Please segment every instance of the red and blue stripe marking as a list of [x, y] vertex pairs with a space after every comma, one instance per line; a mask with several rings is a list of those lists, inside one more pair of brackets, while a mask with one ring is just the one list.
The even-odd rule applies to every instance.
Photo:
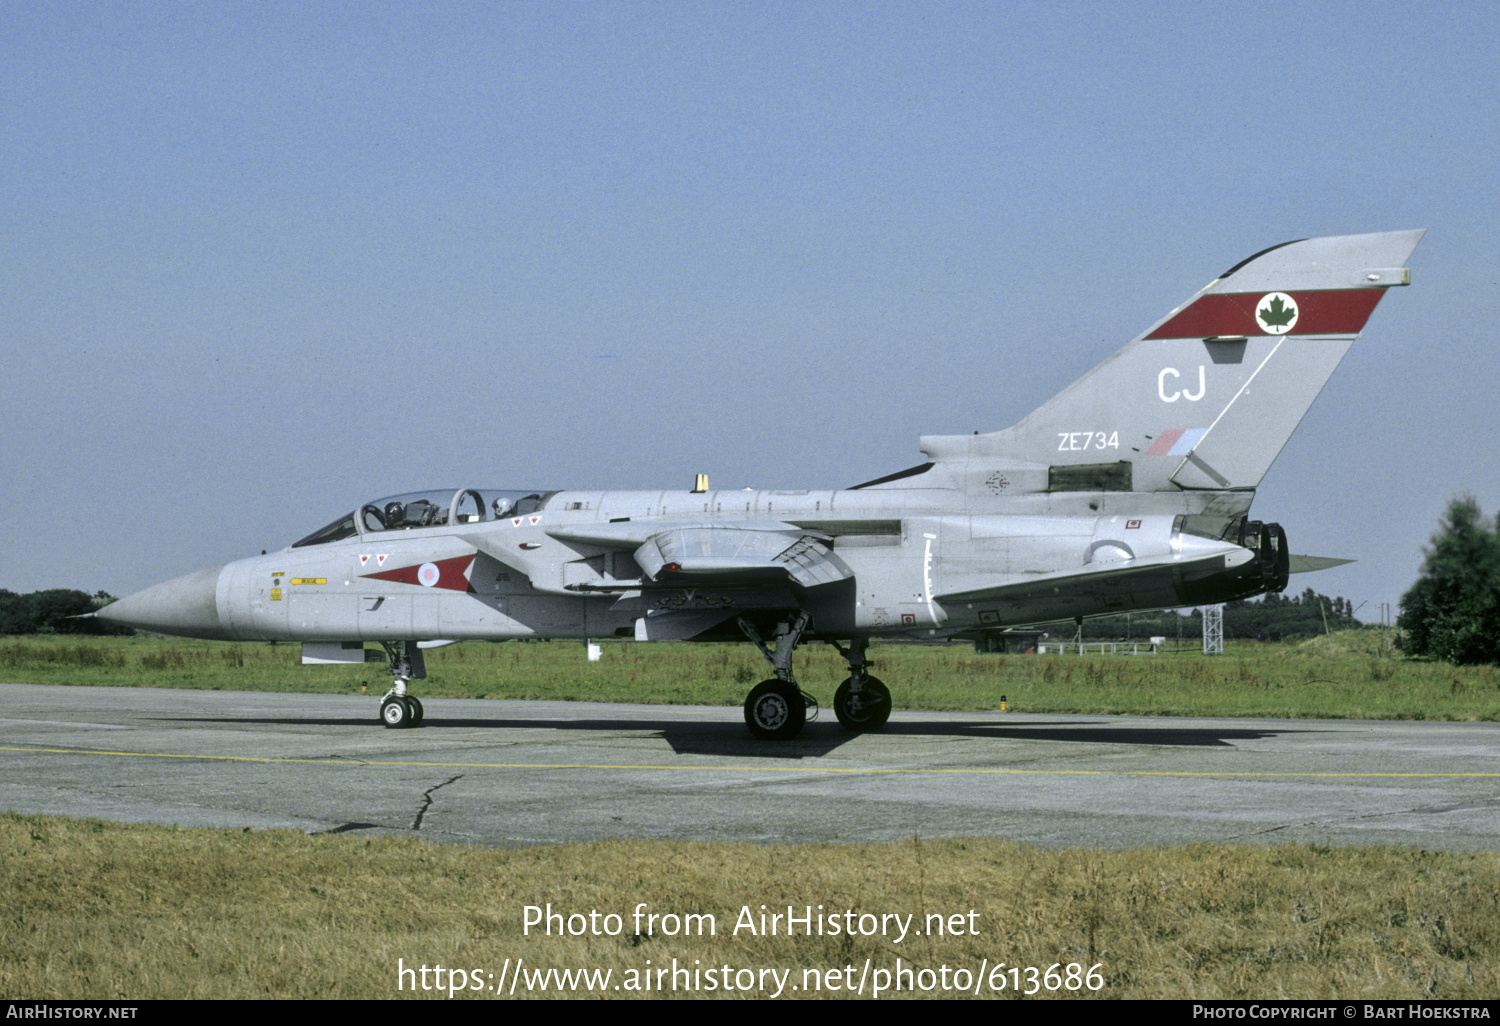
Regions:
[[1192, 429], [1171, 429], [1164, 432], [1156, 438], [1151, 448], [1146, 451], [1145, 455], [1187, 456], [1207, 432], [1208, 428], [1194, 428]]

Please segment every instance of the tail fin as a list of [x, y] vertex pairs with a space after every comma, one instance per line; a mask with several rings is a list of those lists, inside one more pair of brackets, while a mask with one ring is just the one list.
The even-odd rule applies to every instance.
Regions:
[[1404, 263], [1424, 233], [1416, 230], [1296, 241], [1267, 249], [1236, 265], [1121, 350], [1010, 429], [979, 436], [923, 436], [920, 447], [933, 461], [967, 460], [1047, 467], [1052, 478], [1047, 490], [1254, 490], [1364, 325], [1387, 288], [1410, 283]]

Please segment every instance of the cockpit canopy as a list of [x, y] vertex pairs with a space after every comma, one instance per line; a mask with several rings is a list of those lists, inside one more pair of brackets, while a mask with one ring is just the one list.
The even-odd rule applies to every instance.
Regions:
[[542, 508], [555, 491], [486, 488], [482, 489], [443, 489], [406, 493], [372, 501], [294, 543], [293, 548], [330, 543], [353, 537], [455, 524], [473, 524], [526, 515]]

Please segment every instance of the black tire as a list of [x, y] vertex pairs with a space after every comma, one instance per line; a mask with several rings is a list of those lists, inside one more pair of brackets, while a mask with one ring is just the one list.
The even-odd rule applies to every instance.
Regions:
[[422, 725], [424, 718], [424, 711], [423, 706], [419, 699], [407, 695], [406, 700], [410, 707], [411, 711], [411, 721], [410, 725], [415, 728]]
[[891, 713], [891, 698], [889, 690], [878, 678], [866, 676], [864, 688], [857, 700], [852, 690], [852, 679], [846, 679], [836, 691], [834, 699], [834, 710], [839, 723], [847, 730], [858, 733], [877, 731], [885, 725]]
[[806, 704], [799, 689], [793, 684], [777, 679], [771, 679], [762, 682], [751, 691], [744, 705], [745, 721], [752, 735], [761, 740], [788, 740], [799, 735], [804, 725], [806, 716]]
[[383, 724], [390, 729], [397, 729], [411, 726], [413, 714], [411, 707], [405, 698], [400, 696], [393, 696], [386, 699], [382, 704], [380, 714]]

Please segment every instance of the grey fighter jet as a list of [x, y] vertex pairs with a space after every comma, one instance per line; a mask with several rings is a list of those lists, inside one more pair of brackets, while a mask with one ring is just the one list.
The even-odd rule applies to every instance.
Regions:
[[1421, 230], [1300, 240], [1269, 248], [1233, 266], [1107, 360], [1013, 427], [987, 434], [921, 437], [921, 464], [847, 488], [816, 491], [709, 490], [619, 492], [468, 487], [415, 492], [367, 502], [278, 552], [207, 569], [129, 596], [96, 615], [149, 631], [208, 639], [301, 641], [305, 662], [364, 662], [367, 641], [383, 645], [395, 680], [379, 711], [386, 727], [418, 726], [424, 713], [408, 682], [425, 676], [422, 643], [525, 638], [620, 638], [640, 641], [749, 639], [775, 672], [750, 692], [743, 709], [751, 733], [762, 739], [794, 738], [804, 726], [808, 700], [793, 677], [792, 652], [804, 640], [837, 645], [850, 671], [833, 699], [838, 722], [851, 731], [879, 730], [891, 711], [890, 692], [866, 668], [870, 638], [967, 639], [1014, 626], [1140, 610], [1220, 603], [1284, 589], [1290, 572], [1320, 563], [1291, 555], [1282, 527], [1248, 518], [1257, 485], [1389, 287], [1409, 284], [1407, 261]]

